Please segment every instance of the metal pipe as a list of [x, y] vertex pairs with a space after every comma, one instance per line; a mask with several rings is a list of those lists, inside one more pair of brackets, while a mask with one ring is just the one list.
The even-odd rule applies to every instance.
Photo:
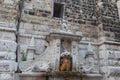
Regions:
[[16, 54], [16, 62], [18, 62], [18, 64], [17, 71], [15, 72], [20, 73], [21, 72], [19, 68], [19, 61], [18, 57], [19, 59], [20, 50], [20, 46], [19, 42], [20, 38], [19, 35], [19, 31], [21, 20], [23, 8], [24, 6], [23, 7], [24, 3], [24, 0], [20, 0], [18, 6], [19, 4], [19, 13], [17, 22], [16, 31], [16, 41], [17, 45]]

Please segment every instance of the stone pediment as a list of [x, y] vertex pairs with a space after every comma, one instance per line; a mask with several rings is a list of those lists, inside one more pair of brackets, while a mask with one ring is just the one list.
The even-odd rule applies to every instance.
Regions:
[[67, 39], [80, 41], [82, 38], [82, 34], [77, 35], [79, 34], [73, 34], [65, 33], [57, 32], [53, 32], [49, 34], [49, 36], [48, 34], [46, 38], [47, 40], [55, 38], [61, 39], [62, 38], [66, 38], [64, 39], [68, 38]]

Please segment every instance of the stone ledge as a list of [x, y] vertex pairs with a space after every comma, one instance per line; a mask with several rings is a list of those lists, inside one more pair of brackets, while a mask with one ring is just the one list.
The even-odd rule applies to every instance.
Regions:
[[102, 75], [101, 74], [97, 74], [93, 73], [87, 74], [79, 72], [66, 71], [65, 72], [63, 71], [64, 72], [61, 71], [57, 72], [49, 73], [53, 75], [53, 76], [64, 77], [72, 77], [70, 76], [75, 77], [82, 77], [80, 76], [85, 77], [102, 77]]
[[65, 32], [67, 33], [55, 32], [53, 32], [49, 34], [46, 38], [46, 40], [49, 40], [51, 38], [66, 38], [79, 41], [82, 39], [82, 35], [73, 34], [69, 33]]
[[35, 73], [37, 72], [22, 72], [24, 73], [19, 73], [19, 76], [22, 77], [28, 77], [26, 76], [31, 77], [29, 76], [34, 77], [32, 76], [36, 77], [41, 76], [46, 76], [47, 73], [45, 72], [41, 72], [43, 73], [39, 72]]
[[16, 29], [14, 28], [10, 28], [4, 27], [0, 27], [0, 31], [7, 31], [12, 32], [16, 32]]
[[[111, 44], [116, 45], [120, 45], [120, 42], [110, 41], [103, 41], [99, 42], [98, 43], [96, 42], [91, 42], [92, 45], [97, 45], [98, 46], [104, 44]], [[88, 44], [90, 42], [84, 41], [80, 41], [80, 44]]]
[[0, 11], [5, 12], [10, 12], [12, 9], [12, 13], [17, 13], [17, 9], [16, 11], [15, 8], [6, 8], [4, 4], [1, 4], [0, 9]]
[[30, 38], [34, 36], [34, 38], [43, 39], [45, 39], [45, 36], [41, 36], [28, 34], [20, 34], [20, 37], [25, 37]]
[[41, 77], [48, 76], [63, 77], [82, 77], [80, 76], [85, 77], [92, 77], [90, 78], [94, 77], [92, 78], [97, 77], [98, 78], [102, 78], [102, 75], [100, 74], [88, 74], [77, 72], [70, 72], [72, 71], [68, 72], [70, 71], [66, 72], [62, 72], [61, 71], [57, 72], [28, 72], [20, 73], [19, 76], [21, 77], [25, 77], [29, 76], [33, 77], [34, 75], [34, 77], [41, 76]]
[[102, 75], [100, 74], [83, 74], [83, 76], [88, 77], [101, 77], [102, 79]]

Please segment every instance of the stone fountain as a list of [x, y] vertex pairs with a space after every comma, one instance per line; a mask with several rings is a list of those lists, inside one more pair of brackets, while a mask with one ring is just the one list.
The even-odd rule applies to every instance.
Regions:
[[[79, 58], [78, 45], [82, 38], [82, 34], [80, 32], [75, 34], [75, 33], [73, 34], [68, 25], [66, 21], [65, 23], [62, 24], [62, 30], [58, 31], [50, 32], [48, 36], [47, 34], [45, 41], [46, 39], [47, 46], [44, 52], [44, 55], [38, 59], [33, 60], [29, 60], [29, 59], [21, 65], [20, 64], [20, 69], [23, 71], [21, 75], [20, 73], [20, 80], [72, 80], [70, 79], [79, 80], [81, 79], [86, 80], [88, 79], [95, 80], [97, 76], [97, 80], [99, 80], [99, 79], [101, 76], [98, 72], [94, 70], [94, 52], [91, 47], [92, 47], [90, 43], [89, 43], [85, 58], [86, 62], [87, 65], [80, 65], [81, 62], [80, 62]], [[31, 41], [34, 41], [32, 37]], [[31, 51], [30, 48], [28, 47], [29, 49], [27, 49]], [[24, 69], [22, 68], [23, 66], [24, 64]], [[92, 72], [94, 74], [89, 74]], [[26, 63], [26, 68], [25, 66]], [[30, 51], [26, 51], [28, 52]], [[26, 53], [28, 54], [30, 53]], [[34, 52], [33, 54], [35, 54]], [[35, 50], [34, 51], [35, 53]], [[88, 78], [89, 77], [91, 78]]]

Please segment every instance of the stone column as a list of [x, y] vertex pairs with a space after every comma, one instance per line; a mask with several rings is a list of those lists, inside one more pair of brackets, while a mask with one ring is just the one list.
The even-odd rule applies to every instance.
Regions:
[[56, 41], [55, 45], [56, 43], [55, 48], [56, 46], [54, 54], [56, 55], [55, 66], [55, 70], [58, 71], [59, 71], [60, 59], [60, 42], [61, 44], [60, 39], [56, 39]]
[[77, 42], [76, 41], [72, 41], [72, 50], [71, 48], [72, 56], [72, 71], [77, 71], [79, 66], [78, 65], [78, 51]]

